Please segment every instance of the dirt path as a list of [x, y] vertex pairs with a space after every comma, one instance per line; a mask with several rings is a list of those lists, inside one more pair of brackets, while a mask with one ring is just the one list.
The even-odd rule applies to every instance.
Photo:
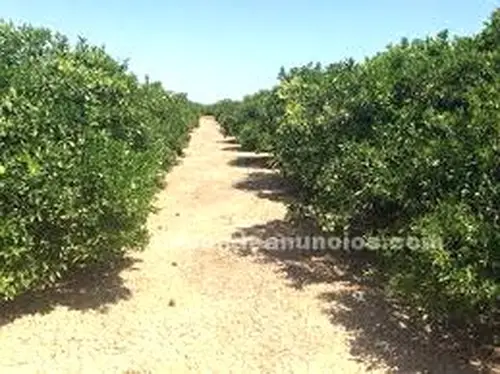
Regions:
[[266, 169], [261, 156], [239, 152], [236, 146], [221, 136], [215, 123], [204, 118], [193, 136], [185, 158], [168, 176], [166, 188], [158, 197], [159, 212], [151, 216], [150, 225], [153, 235], [148, 249], [127, 259], [117, 270], [94, 276], [90, 275], [58, 289], [31, 297], [3, 311], [0, 321], [0, 373], [146, 373], [352, 373], [400, 371], [418, 372], [433, 366], [440, 373], [456, 373], [458, 369], [448, 366], [424, 343], [413, 342], [400, 325], [387, 318], [381, 322], [374, 313], [382, 310], [377, 300], [353, 291], [356, 284], [331, 263], [328, 268], [312, 256], [305, 261], [284, 256], [273, 258], [262, 255], [245, 256], [221, 245], [239, 233], [253, 237], [262, 237], [286, 231], [283, 183], [272, 172]]

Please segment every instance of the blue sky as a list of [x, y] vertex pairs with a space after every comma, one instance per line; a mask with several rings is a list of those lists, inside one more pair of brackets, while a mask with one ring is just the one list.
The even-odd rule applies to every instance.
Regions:
[[171, 0], [85, 0], [0, 0], [0, 18], [52, 28], [65, 34], [73, 40], [79, 35], [86, 37], [92, 44], [105, 45], [110, 54], [119, 59], [130, 59], [129, 68], [140, 77], [148, 73], [153, 80], [161, 80], [166, 88], [187, 93], [192, 100], [204, 103], [210, 103], [226, 97], [238, 99], [244, 95], [274, 85], [280, 66], [291, 67], [317, 61], [327, 63], [350, 57], [361, 59], [382, 49], [389, 43], [399, 41], [401, 37], [424, 37], [447, 28], [453, 34], [465, 35], [478, 32], [495, 7], [500, 6], [500, 0], [304, 0], [235, 0], [231, 1]]

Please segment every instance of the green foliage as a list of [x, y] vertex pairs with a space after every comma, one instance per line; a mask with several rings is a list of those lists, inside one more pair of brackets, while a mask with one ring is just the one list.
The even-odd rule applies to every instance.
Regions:
[[500, 297], [500, 10], [496, 10], [479, 35], [450, 40], [446, 31], [433, 38], [410, 41], [406, 39], [371, 58], [359, 63], [349, 60], [327, 66], [309, 65], [281, 72], [279, 87], [270, 94], [276, 98], [269, 101], [280, 115], [265, 122], [274, 124], [269, 132], [257, 107], [261, 104], [250, 96], [241, 103], [233, 103], [219, 115], [227, 129], [242, 141], [252, 142], [260, 137], [252, 132], [262, 132], [262, 136], [271, 136], [271, 148], [283, 174], [300, 188], [300, 209], [315, 217], [324, 229], [330, 231], [346, 230], [353, 234], [440, 237], [442, 245], [429, 247], [378, 250], [392, 291], [437, 316], [482, 317], [496, 319]]
[[236, 101], [225, 99], [213, 105], [208, 109], [207, 113], [215, 116], [220, 126], [222, 131], [225, 136], [235, 136], [234, 124], [236, 121], [235, 117], [239, 108], [240, 103]]
[[214, 105], [213, 111], [226, 136], [235, 136], [241, 144], [242, 149], [250, 151], [269, 152], [273, 147], [273, 143], [274, 135], [281, 117], [283, 115], [281, 101], [276, 94], [277, 87], [272, 90], [262, 90], [255, 94], [247, 96], [240, 102], [224, 100]]
[[94, 47], [81, 40], [72, 48], [65, 37], [44, 29], [1, 23], [0, 28], [0, 298], [11, 298], [29, 289], [54, 282], [69, 270], [96, 262], [111, 260], [128, 248], [143, 248], [147, 238], [145, 224], [153, 195], [158, 187], [157, 180], [181, 152], [200, 108], [192, 105], [185, 96], [166, 92], [159, 83], [142, 84], [128, 71], [126, 66], [115, 61], [101, 48]]

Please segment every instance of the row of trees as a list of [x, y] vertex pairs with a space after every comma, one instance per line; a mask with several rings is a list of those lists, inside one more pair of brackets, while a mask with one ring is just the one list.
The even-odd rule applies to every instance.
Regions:
[[159, 83], [141, 83], [127, 70], [127, 66], [114, 60], [101, 48], [89, 45], [81, 39], [73, 48], [64, 36], [45, 29], [1, 23], [0, 28], [0, 299], [11, 298], [27, 290], [54, 282], [70, 270], [117, 258], [127, 248], [143, 248], [147, 238], [145, 225], [153, 197], [162, 175], [174, 162], [188, 139], [190, 129], [196, 124], [201, 107], [188, 101], [185, 95], [165, 91]]
[[391, 291], [436, 317], [485, 318], [498, 321], [500, 294], [500, 11], [496, 10], [480, 33], [474, 36], [450, 39], [447, 32], [421, 40], [403, 40], [363, 62], [346, 60], [324, 67], [312, 64], [280, 72], [278, 86], [246, 97], [241, 102], [223, 101], [211, 107], [227, 134], [236, 136], [247, 149], [271, 152], [283, 175], [300, 188], [299, 206], [301, 213], [313, 216], [325, 231], [384, 236], [440, 237], [443, 246], [417, 249], [403, 248], [385, 248], [378, 252]]

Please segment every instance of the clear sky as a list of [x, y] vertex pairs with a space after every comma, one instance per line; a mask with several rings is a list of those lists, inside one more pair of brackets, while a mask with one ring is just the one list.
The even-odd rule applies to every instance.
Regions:
[[130, 59], [129, 68], [140, 77], [147, 73], [154, 80], [161, 80], [167, 89], [188, 93], [190, 99], [204, 103], [210, 103], [226, 97], [237, 99], [244, 95], [274, 85], [280, 66], [290, 67], [318, 61], [327, 64], [350, 56], [359, 59], [373, 54], [392, 42], [398, 42], [403, 35], [412, 38], [434, 34], [446, 28], [453, 34], [465, 35], [478, 32], [495, 7], [500, 7], [500, 0], [287, 0], [140, 0], [0, 0], [0, 18], [17, 22], [25, 22], [58, 30], [76, 41], [77, 34], [86, 37], [92, 44], [105, 45], [108, 52], [117, 59]]

